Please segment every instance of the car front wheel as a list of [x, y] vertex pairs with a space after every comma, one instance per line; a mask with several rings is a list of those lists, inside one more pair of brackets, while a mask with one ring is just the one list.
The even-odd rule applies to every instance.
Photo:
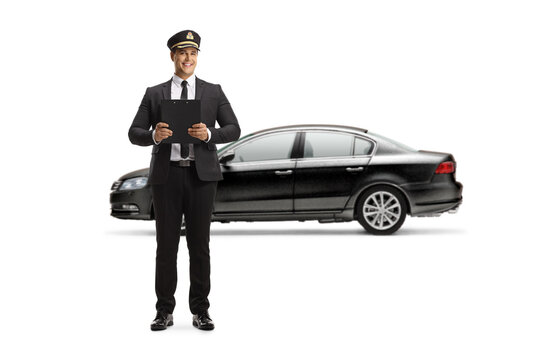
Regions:
[[370, 233], [376, 235], [388, 235], [393, 233], [401, 227], [406, 217], [406, 202], [402, 193], [397, 189], [390, 186], [379, 185], [368, 189], [361, 195], [357, 205], [357, 218], [361, 225]]

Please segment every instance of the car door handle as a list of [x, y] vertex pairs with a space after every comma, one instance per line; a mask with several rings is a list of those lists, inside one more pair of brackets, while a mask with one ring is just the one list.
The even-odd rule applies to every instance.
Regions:
[[274, 172], [276, 173], [274, 174], [279, 175], [290, 175], [294, 172], [292, 170], [280, 171], [279, 170]]
[[354, 168], [350, 167], [347, 167], [346, 170], [348, 172], [359, 172], [365, 169], [363, 168], [365, 167], [360, 167], [362, 166]]

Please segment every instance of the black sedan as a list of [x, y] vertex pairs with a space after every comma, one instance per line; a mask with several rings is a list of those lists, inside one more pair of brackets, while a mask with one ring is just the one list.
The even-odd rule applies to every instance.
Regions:
[[[391, 234], [401, 227], [407, 214], [414, 216], [437, 216], [445, 212], [455, 212], [462, 201], [462, 184], [456, 181], [456, 161], [450, 153], [415, 150], [397, 142], [360, 128], [346, 126], [317, 124], [286, 126], [262, 130], [245, 136], [219, 149], [218, 154], [224, 179], [219, 182], [211, 221], [229, 222], [234, 221], [250, 221], [317, 220], [322, 223], [329, 222], [358, 221], [370, 233], [378, 235]], [[151, 191], [147, 184], [148, 168], [126, 174], [113, 184], [110, 199], [112, 216], [123, 219], [154, 219]]]

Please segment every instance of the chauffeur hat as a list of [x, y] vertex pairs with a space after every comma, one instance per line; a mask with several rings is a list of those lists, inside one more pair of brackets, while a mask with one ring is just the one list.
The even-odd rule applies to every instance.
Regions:
[[199, 50], [200, 43], [201, 39], [199, 35], [195, 31], [191, 30], [184, 30], [179, 32], [174, 35], [168, 40], [167, 45], [170, 50], [184, 48], [189, 47], [193, 47]]

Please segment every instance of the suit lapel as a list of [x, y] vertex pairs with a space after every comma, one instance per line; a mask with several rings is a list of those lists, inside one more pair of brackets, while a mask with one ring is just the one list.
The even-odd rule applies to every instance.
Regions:
[[202, 94], [204, 90], [204, 82], [201, 80], [196, 76], [195, 98], [196, 100], [200, 100], [202, 96]]
[[170, 80], [163, 84], [162, 90], [163, 92], [163, 99], [167, 100], [171, 100], [171, 91], [172, 77]]
[[[195, 100], [200, 100], [205, 89], [204, 81], [200, 80], [196, 75]], [[199, 142], [195, 142], [194, 145], [199, 145], [203, 144], [203, 140], [196, 140]], [[200, 147], [201, 146], [194, 146], [194, 151], [197, 152]], [[201, 121], [205, 122], [202, 118]], [[201, 112], [202, 110], [202, 104], [201, 106]]]

